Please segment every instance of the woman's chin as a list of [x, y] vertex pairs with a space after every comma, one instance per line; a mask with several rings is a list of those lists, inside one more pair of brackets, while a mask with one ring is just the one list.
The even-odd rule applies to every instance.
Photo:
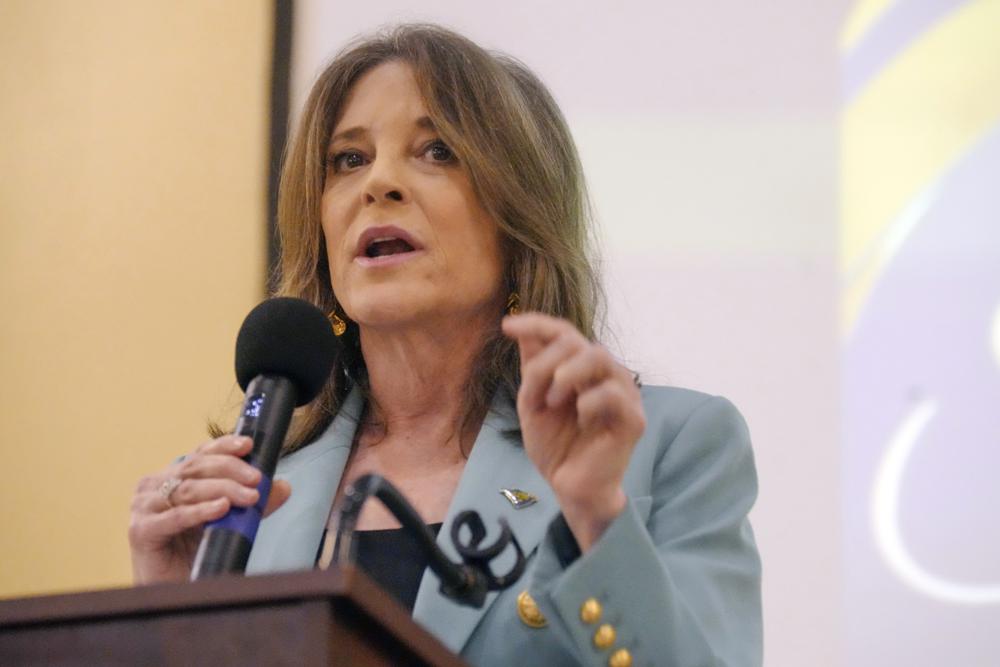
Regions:
[[353, 317], [360, 327], [376, 330], [405, 329], [419, 326], [421, 321], [427, 321], [427, 314], [425, 310], [416, 307], [413, 303], [398, 299], [382, 300], [376, 303], [367, 303], [360, 306], [354, 303]]
[[419, 303], [414, 300], [393, 300], [367, 304], [359, 308], [357, 304], [352, 304], [351, 318], [363, 329], [384, 332], [415, 330], [429, 328], [441, 333], [440, 328], [467, 327], [477, 327], [481, 319], [481, 309], [473, 307], [463, 308], [451, 303]]

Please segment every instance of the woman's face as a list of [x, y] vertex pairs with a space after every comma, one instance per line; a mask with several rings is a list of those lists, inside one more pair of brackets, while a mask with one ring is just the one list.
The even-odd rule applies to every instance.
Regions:
[[346, 314], [362, 326], [383, 329], [443, 319], [460, 323], [479, 314], [501, 313], [502, 258], [497, 227], [480, 206], [465, 169], [441, 140], [429, 120], [410, 66], [392, 61], [373, 68], [359, 79], [349, 94], [329, 143], [321, 214], [333, 289]]

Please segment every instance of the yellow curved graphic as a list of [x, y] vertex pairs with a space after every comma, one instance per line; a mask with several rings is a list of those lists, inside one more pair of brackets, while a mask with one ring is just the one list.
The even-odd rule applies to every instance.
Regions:
[[919, 197], [1000, 118], [1000, 59], [997, 54], [1000, 2], [982, 0], [957, 9], [919, 37], [871, 79], [867, 87], [845, 108], [842, 119], [841, 194], [842, 209], [841, 266], [844, 283], [841, 320], [844, 333], [849, 335], [876, 280], [925, 204]]
[[839, 47], [842, 53], [850, 51], [893, 4], [893, 0], [858, 0], [848, 17], [840, 34]]

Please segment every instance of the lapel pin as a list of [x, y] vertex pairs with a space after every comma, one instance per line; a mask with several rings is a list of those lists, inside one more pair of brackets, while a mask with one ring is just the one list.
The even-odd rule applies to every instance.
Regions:
[[535, 504], [538, 500], [536, 496], [528, 492], [514, 488], [501, 488], [500, 492], [511, 504], [516, 509], [522, 509]]

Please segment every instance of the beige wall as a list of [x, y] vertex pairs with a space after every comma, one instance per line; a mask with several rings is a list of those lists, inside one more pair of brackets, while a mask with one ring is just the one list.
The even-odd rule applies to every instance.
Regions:
[[239, 399], [232, 373], [233, 343], [243, 315], [263, 294], [266, 156], [272, 5], [268, 0], [100, 2], [4, 0], [0, 10], [0, 350], [0, 597], [127, 584], [130, 578], [126, 534], [131, 493], [138, 478], [205, 439], [205, 422]]

